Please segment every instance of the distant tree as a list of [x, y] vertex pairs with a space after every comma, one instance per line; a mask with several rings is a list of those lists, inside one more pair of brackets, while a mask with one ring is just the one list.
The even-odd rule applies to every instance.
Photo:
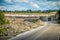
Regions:
[[25, 11], [29, 13], [33, 11], [31, 10], [27, 10], [28, 11]]

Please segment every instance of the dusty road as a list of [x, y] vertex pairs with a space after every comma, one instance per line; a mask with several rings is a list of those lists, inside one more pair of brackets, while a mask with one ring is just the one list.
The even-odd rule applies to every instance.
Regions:
[[10, 40], [59, 40], [59, 34], [60, 30], [59, 32], [60, 28], [57, 24], [56, 24], [49, 22], [45, 22], [45, 25], [37, 28], [30, 31], [28, 31], [24, 33], [20, 34], [13, 38], [9, 39]]

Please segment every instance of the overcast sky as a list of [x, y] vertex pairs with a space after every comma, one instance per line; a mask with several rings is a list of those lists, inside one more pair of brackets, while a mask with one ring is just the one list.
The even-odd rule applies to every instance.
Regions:
[[59, 9], [60, 7], [60, 0], [0, 0], [0, 10], [30, 10], [28, 9], [35, 10], [47, 10], [52, 9], [50, 10]]

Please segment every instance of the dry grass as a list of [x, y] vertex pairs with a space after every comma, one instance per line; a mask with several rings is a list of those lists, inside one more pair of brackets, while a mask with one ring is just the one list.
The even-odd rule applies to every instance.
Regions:
[[24, 21], [24, 19], [17, 19], [13, 20], [10, 20], [11, 22], [10, 26], [11, 24], [15, 30], [15, 32], [19, 32], [20, 33], [31, 30], [32, 29], [36, 28], [43, 25], [43, 22], [39, 20], [34, 23], [29, 21]]

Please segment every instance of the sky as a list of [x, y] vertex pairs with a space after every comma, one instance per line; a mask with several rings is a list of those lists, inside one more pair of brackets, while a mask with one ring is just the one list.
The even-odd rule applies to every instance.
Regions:
[[10, 11], [19, 10], [19, 11], [22, 10], [31, 10], [29, 9], [34, 10], [51, 10], [60, 9], [60, 0], [0, 0], [0, 10], [12, 10]]

